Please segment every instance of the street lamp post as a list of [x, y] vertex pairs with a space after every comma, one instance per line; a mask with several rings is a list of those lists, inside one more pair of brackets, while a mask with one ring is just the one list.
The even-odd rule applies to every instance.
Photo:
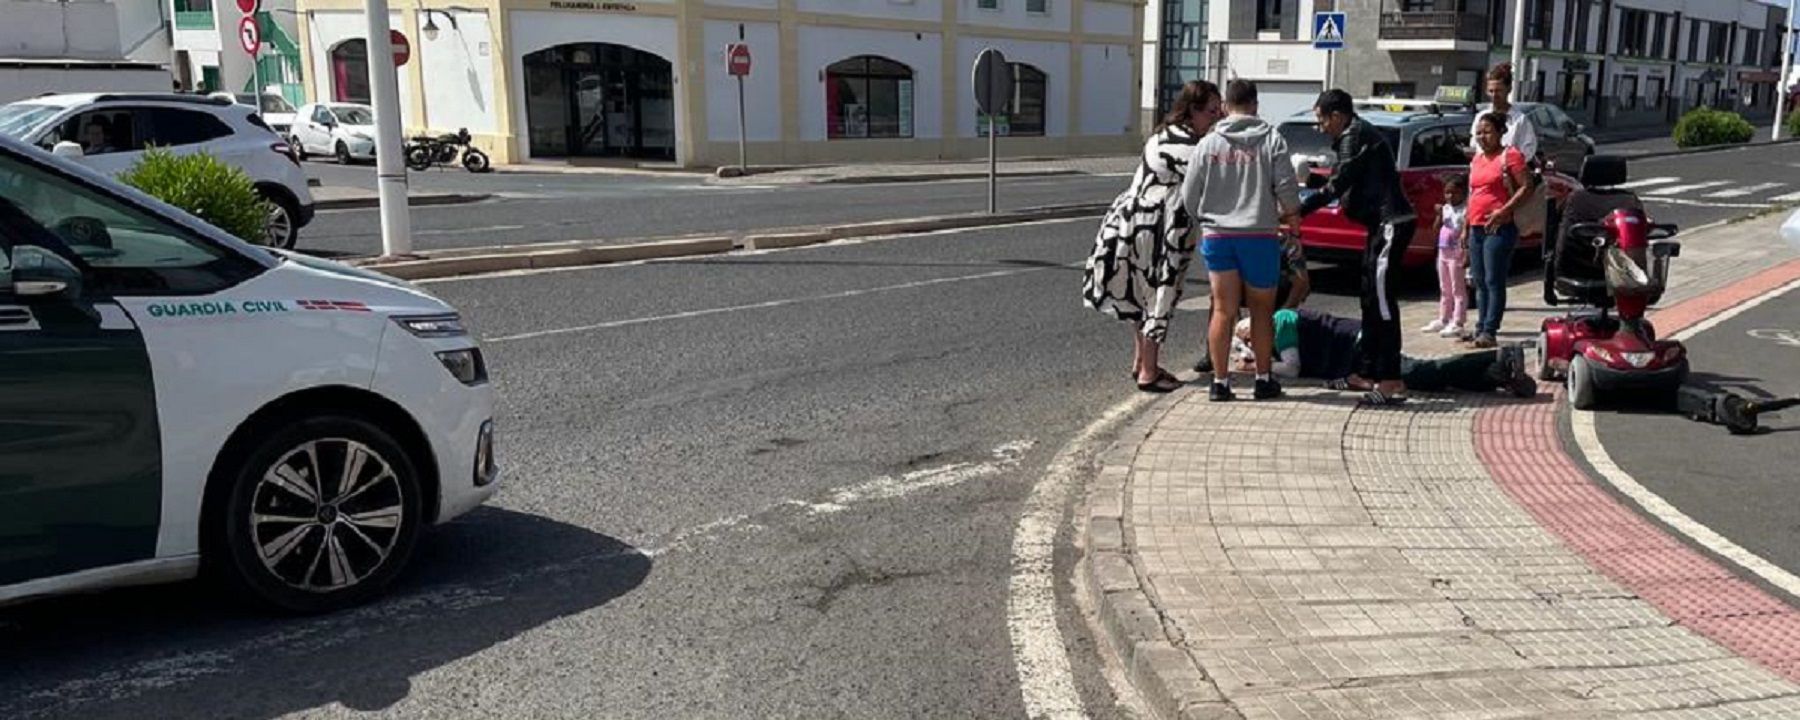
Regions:
[[390, 37], [388, 0], [364, 0], [367, 29], [368, 65], [376, 127], [376, 159], [383, 254], [387, 256], [404, 255], [411, 252], [410, 218], [408, 206], [407, 175], [403, 160], [397, 74]]
[[1514, 0], [1513, 36], [1511, 62], [1515, 76], [1515, 81], [1512, 86], [1509, 102], [1516, 102], [1521, 99], [1523, 82], [1518, 79], [1525, 76], [1524, 59], [1524, 48], [1526, 40], [1526, 5], [1529, 0]]
[[1787, 110], [1786, 103], [1789, 91], [1789, 76], [1791, 72], [1794, 40], [1794, 16], [1797, 4], [1796, 0], [1790, 0], [1786, 22], [1788, 31], [1783, 35], [1782, 56], [1782, 66], [1777, 83], [1777, 96], [1776, 115], [1772, 130], [1772, 140], [1780, 140], [1783, 132]]

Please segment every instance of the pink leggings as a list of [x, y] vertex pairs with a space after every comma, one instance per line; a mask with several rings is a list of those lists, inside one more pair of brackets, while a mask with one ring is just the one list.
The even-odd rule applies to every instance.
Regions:
[[1466, 322], [1467, 306], [1467, 280], [1463, 263], [1464, 252], [1457, 247], [1439, 248], [1436, 264], [1440, 290], [1438, 320], [1445, 325], [1463, 326]]

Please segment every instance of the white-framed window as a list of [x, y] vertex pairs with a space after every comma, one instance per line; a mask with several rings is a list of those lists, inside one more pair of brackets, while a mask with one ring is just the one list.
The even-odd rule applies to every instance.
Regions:
[[976, 0], [976, 7], [981, 10], [996, 11], [1000, 10], [1000, 0]]
[[1027, 13], [1045, 15], [1049, 14], [1049, 0], [1026, 0], [1026, 9]]

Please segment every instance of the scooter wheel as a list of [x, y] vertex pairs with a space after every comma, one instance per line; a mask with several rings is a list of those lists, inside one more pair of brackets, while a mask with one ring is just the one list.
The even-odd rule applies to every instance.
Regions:
[[1583, 356], [1577, 355], [1570, 363], [1567, 382], [1567, 393], [1571, 406], [1577, 410], [1592, 410], [1597, 402], [1598, 391], [1594, 384], [1592, 364]]
[[1537, 338], [1535, 375], [1537, 379], [1548, 382], [1558, 380], [1557, 371], [1550, 361], [1549, 352], [1549, 341], [1547, 332], [1541, 331]]

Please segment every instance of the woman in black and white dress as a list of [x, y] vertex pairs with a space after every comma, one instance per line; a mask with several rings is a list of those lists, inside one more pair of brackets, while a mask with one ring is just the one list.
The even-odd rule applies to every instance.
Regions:
[[1160, 366], [1159, 355], [1175, 307], [1180, 299], [1187, 267], [1193, 255], [1193, 221], [1183, 206], [1180, 192], [1195, 145], [1224, 114], [1218, 86], [1202, 80], [1185, 84], [1169, 115], [1143, 148], [1142, 161], [1130, 187], [1116, 199], [1104, 219], [1086, 267], [1083, 296], [1086, 305], [1134, 325], [1133, 377], [1141, 391], [1165, 393], [1180, 387], [1180, 381]]

